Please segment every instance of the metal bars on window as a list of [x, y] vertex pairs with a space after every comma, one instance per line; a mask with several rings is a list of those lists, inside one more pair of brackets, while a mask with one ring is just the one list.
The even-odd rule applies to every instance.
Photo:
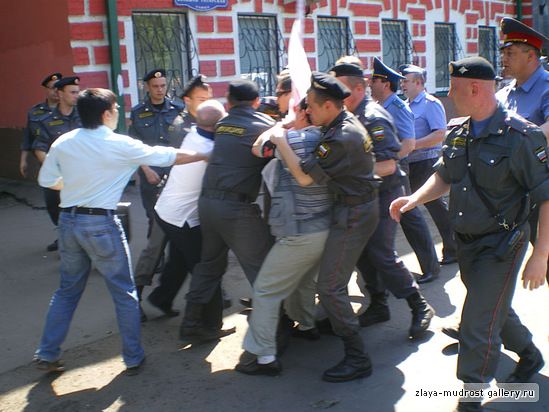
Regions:
[[156, 68], [163, 68], [167, 71], [168, 93], [171, 97], [179, 96], [186, 81], [193, 76], [192, 61], [197, 58], [196, 46], [188, 25], [186, 13], [162, 13], [136, 12], [132, 14], [134, 37], [135, 53], [139, 98], [143, 99], [145, 94], [142, 79], [147, 72]]
[[412, 40], [410, 34], [407, 29], [407, 22], [402, 20], [384, 20], [382, 22], [382, 39], [383, 61], [386, 65], [394, 69], [396, 69], [403, 64], [412, 63], [417, 63], [414, 52]]
[[478, 39], [478, 47], [479, 55], [487, 59], [494, 67], [497, 71], [498, 65], [498, 41], [495, 27], [483, 26], [479, 26]]
[[280, 68], [279, 63], [286, 52], [283, 40], [278, 29], [276, 18], [273, 16], [243, 15], [238, 15], [239, 45], [240, 69], [241, 76], [256, 82], [258, 85], [262, 96], [274, 94], [276, 85], [276, 77]]
[[325, 72], [329, 70], [339, 58], [345, 55], [358, 55], [352, 34], [349, 28], [348, 19], [343, 17], [318, 17], [317, 23], [318, 25], [318, 69]]
[[435, 23], [435, 57], [436, 79], [436, 87], [437, 91], [447, 91], [449, 87], [450, 76], [448, 68], [449, 62], [458, 58], [458, 49], [462, 51], [460, 44], [455, 32], [455, 25], [446, 23]]

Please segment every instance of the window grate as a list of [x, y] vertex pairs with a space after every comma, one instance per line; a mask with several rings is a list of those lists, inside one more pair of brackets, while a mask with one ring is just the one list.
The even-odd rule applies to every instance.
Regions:
[[412, 38], [407, 28], [407, 22], [402, 20], [382, 20], [382, 36], [383, 62], [388, 66], [396, 70], [397, 70], [399, 66], [409, 63], [418, 63], [418, 59], [413, 46]]
[[483, 26], [479, 26], [478, 41], [478, 45], [479, 55], [487, 59], [494, 67], [498, 72], [499, 62], [498, 43], [496, 31], [496, 27]]
[[342, 17], [318, 17], [317, 23], [318, 25], [318, 40], [317, 44], [318, 50], [318, 70], [326, 72], [331, 68], [340, 57], [347, 55], [358, 55], [358, 53], [352, 33], [349, 27], [348, 18]]

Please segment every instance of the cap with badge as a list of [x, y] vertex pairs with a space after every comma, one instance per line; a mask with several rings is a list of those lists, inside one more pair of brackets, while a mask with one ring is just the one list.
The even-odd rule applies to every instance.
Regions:
[[527, 44], [539, 50], [541, 50], [545, 42], [549, 43], [549, 39], [542, 34], [521, 22], [515, 19], [508, 17], [504, 17], [501, 21], [500, 25], [503, 36], [503, 42], [500, 47], [502, 49], [510, 46], [515, 43]]
[[399, 69], [400, 73], [404, 76], [411, 74], [417, 75], [421, 75], [424, 81], [426, 80], [426, 70], [418, 66], [411, 64], [404, 64], [399, 67]]
[[449, 62], [449, 72], [452, 77], [468, 78], [482, 80], [496, 80], [496, 73], [491, 63], [482, 57], [475, 56], [473, 57], [469, 57], [453, 62]]
[[336, 77], [346, 76], [351, 77], [359, 77], [363, 78], [364, 76], [363, 70], [359, 66], [355, 64], [349, 63], [340, 63], [332, 67], [329, 71], [332, 74]]
[[143, 76], [143, 81], [147, 82], [148, 81], [155, 78], [159, 78], [166, 77], [166, 70], [164, 69], [154, 69], [145, 74], [144, 78]]
[[210, 87], [207, 83], [207, 77], [201, 74], [198, 74], [198, 75], [192, 78], [185, 86], [182, 93], [181, 97], [189, 96], [190, 93], [197, 87]]
[[311, 89], [328, 95], [335, 99], [339, 100], [343, 100], [352, 94], [350, 91], [343, 83], [338, 80], [332, 75], [320, 72], [313, 71], [311, 77]]
[[374, 70], [371, 77], [376, 77], [388, 81], [392, 83], [398, 82], [404, 78], [406, 78], [394, 70], [387, 66], [380, 60], [376, 57], [374, 57], [374, 61], [373, 66]]
[[41, 83], [41, 84], [43, 87], [47, 87], [47, 84], [51, 81], [56, 81], [62, 79], [62, 74], [58, 72], [48, 75]]
[[54, 85], [55, 88], [60, 89], [68, 85], [76, 85], [78, 86], [80, 82], [80, 78], [76, 76], [70, 76], [68, 77], [64, 77], [57, 81]]
[[250, 101], [254, 100], [259, 97], [259, 91], [258, 87], [256, 83], [252, 81], [243, 79], [231, 81], [228, 87], [228, 93], [230, 97], [238, 101]]

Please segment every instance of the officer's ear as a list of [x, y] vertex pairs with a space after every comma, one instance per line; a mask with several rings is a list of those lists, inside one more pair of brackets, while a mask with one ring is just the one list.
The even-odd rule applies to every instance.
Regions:
[[256, 111], [259, 108], [260, 104], [260, 98], [258, 97], [256, 98], [255, 98], [252, 104], [252, 106]]

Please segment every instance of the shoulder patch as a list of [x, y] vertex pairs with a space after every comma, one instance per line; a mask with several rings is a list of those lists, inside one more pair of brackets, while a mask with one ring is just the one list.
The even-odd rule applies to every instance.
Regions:
[[528, 134], [533, 129], [537, 128], [537, 126], [525, 119], [518, 115], [513, 113], [509, 113], [505, 120], [505, 124], [522, 134]]
[[545, 147], [541, 146], [534, 150], [534, 153], [535, 155], [541, 163], [547, 163], [547, 157], [548, 159], [547, 153]]
[[241, 127], [237, 126], [227, 125], [219, 125], [216, 129], [216, 133], [233, 135], [238, 136], [243, 136], [246, 131], [246, 128]]
[[138, 114], [138, 118], [144, 118], [149, 117], [154, 115], [154, 113], [149, 111], [145, 111], [147, 112], [140, 113]]
[[382, 126], [376, 126], [371, 128], [370, 133], [372, 137], [375, 141], [381, 141], [384, 139], [385, 135], [385, 128]]
[[331, 151], [331, 149], [327, 143], [324, 142], [319, 144], [316, 150], [316, 154], [318, 158], [322, 158], [323, 159], [327, 158], [329, 154]]

